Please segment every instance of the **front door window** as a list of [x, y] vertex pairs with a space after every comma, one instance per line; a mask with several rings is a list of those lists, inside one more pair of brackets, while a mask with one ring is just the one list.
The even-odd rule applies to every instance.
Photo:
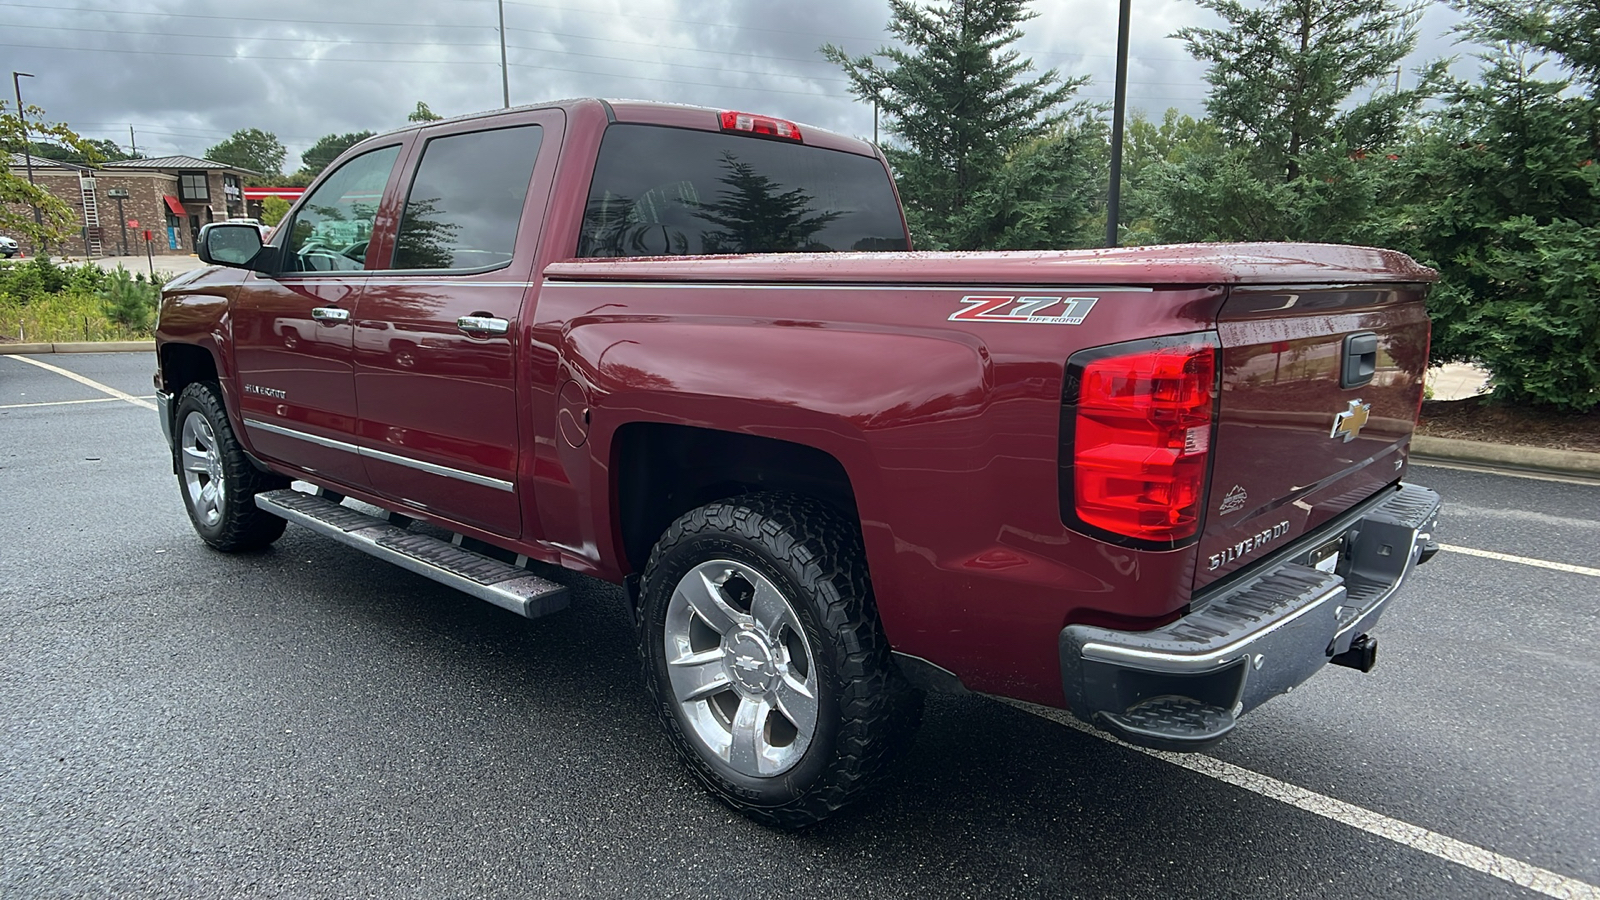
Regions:
[[285, 248], [284, 270], [319, 272], [358, 270], [363, 268], [379, 204], [400, 149], [397, 145], [369, 151], [344, 163], [306, 198], [295, 215]]

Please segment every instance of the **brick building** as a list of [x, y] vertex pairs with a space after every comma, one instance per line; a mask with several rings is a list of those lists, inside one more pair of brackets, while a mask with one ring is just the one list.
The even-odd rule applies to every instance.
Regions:
[[[125, 235], [127, 254], [141, 256], [145, 253], [144, 233], [149, 230], [152, 240], [149, 248], [156, 254], [192, 254], [194, 236], [203, 224], [247, 215], [242, 181], [256, 172], [185, 155], [107, 163], [98, 169], [33, 157], [33, 181], [77, 211], [79, 233], [62, 248], [51, 248], [56, 254], [122, 255]], [[14, 176], [26, 177], [25, 159], [19, 154], [12, 154], [10, 170]], [[29, 256], [38, 252], [20, 235], [14, 235]], [[120, 204], [125, 230], [118, 221], [118, 201], [111, 193], [123, 194]]]

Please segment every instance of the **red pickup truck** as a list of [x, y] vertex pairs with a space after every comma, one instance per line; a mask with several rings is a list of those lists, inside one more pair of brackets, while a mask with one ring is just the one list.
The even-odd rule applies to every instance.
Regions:
[[327, 169], [264, 246], [255, 226], [220, 223], [207, 228], [197, 250], [209, 266], [167, 286], [158, 324], [160, 414], [185, 504], [202, 539], [223, 552], [267, 545], [293, 522], [529, 617], [560, 610], [567, 591], [538, 573], [556, 565], [624, 585], [635, 610], [645, 681], [671, 739], [693, 773], [722, 800], [760, 821], [794, 828], [820, 820], [856, 797], [917, 725], [923, 690], [973, 690], [1062, 708], [1135, 744], [1180, 750], [1210, 747], [1253, 707], [1300, 684], [1329, 662], [1369, 670], [1376, 656], [1371, 629], [1405, 577], [1432, 554], [1438, 495], [1403, 481], [1430, 338], [1423, 297], [1435, 274], [1397, 253], [1356, 247], [1280, 244], [1155, 247], [1073, 252], [914, 253], [885, 158], [870, 144], [761, 115], [587, 99], [436, 122], [364, 140]]

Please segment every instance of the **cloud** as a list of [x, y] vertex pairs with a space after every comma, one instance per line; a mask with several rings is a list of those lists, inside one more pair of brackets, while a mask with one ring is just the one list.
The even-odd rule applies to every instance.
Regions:
[[[0, 43], [14, 68], [37, 76], [23, 82], [24, 99], [85, 134], [127, 145], [130, 123], [143, 153], [198, 155], [239, 128], [257, 127], [275, 133], [289, 148], [288, 167], [323, 134], [398, 128], [419, 99], [446, 116], [499, 107], [502, 99], [495, 0], [351, 0], [339, 3], [281, 0], [269, 6], [220, 4], [204, 0], [69, 0], [70, 8], [40, 0], [0, 3]], [[864, 54], [884, 44], [889, 5], [881, 0], [814, 0], [805, 4], [770, 0], [504, 0], [512, 103], [581, 96], [659, 100], [763, 112], [851, 134], [871, 134], [871, 108], [851, 98], [842, 75], [815, 52], [825, 42]], [[1170, 105], [1195, 115], [1203, 111], [1204, 71], [1169, 34], [1183, 26], [1215, 24], [1209, 14], [1188, 0], [1134, 0], [1130, 47], [1130, 106], [1157, 116]], [[1104, 0], [1039, 1], [1020, 47], [1043, 69], [1093, 78], [1083, 96], [1109, 102], [1114, 74], [1117, 4]], [[1456, 52], [1440, 34], [1456, 20], [1447, 7], [1436, 5], [1427, 16], [1419, 59]]]

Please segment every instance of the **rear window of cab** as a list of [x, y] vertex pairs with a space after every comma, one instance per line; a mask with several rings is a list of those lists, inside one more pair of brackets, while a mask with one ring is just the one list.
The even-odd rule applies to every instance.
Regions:
[[705, 254], [909, 250], [909, 244], [887, 169], [875, 158], [775, 139], [649, 125], [621, 124], [609, 126], [603, 138], [585, 210], [577, 256], [589, 258]]

